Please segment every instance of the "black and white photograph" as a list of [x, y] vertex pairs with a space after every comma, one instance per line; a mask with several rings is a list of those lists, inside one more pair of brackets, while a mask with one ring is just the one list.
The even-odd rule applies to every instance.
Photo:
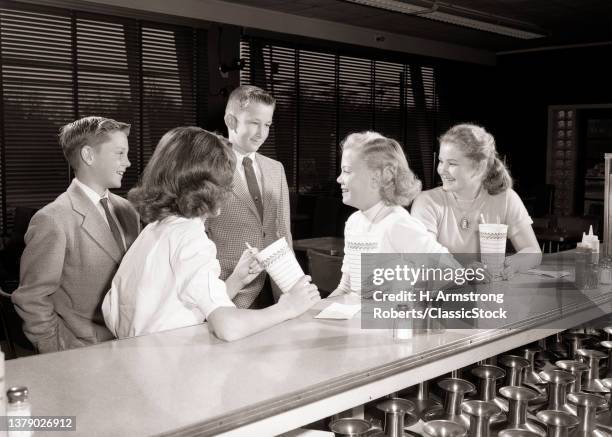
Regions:
[[0, 437], [70, 436], [495, 437], [612, 437], [612, 1], [603, 0], [0, 0]]

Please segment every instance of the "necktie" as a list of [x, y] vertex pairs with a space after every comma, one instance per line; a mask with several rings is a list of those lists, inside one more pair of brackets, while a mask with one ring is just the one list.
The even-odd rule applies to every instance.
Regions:
[[101, 198], [100, 202], [105, 212], [106, 217], [112, 234], [123, 256], [125, 249], [121, 235], [118, 226], [110, 212], [108, 205], [108, 198]]
[[243, 158], [243, 168], [244, 166], [246, 180], [249, 191], [253, 199], [261, 219], [263, 220], [263, 203], [261, 197], [261, 193], [259, 188], [254, 170], [252, 160], [248, 157]]

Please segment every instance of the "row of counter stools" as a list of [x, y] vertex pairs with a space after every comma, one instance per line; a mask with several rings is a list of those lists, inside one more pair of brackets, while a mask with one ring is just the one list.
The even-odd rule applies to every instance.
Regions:
[[[397, 393], [376, 404], [376, 410], [385, 414], [377, 424], [376, 414], [365, 415], [368, 420], [345, 418], [331, 422], [330, 429], [338, 436], [385, 436], [389, 437], [410, 436], [448, 437], [455, 436], [480, 437], [612, 437], [612, 402], [610, 395], [612, 386], [612, 326], [600, 330], [587, 329], [566, 332], [500, 356], [491, 358], [471, 368], [458, 370], [437, 382], [437, 390], [431, 390], [427, 381], [408, 391], [411, 395], [404, 397]], [[414, 430], [414, 426], [421, 419], [424, 423], [417, 434]]]

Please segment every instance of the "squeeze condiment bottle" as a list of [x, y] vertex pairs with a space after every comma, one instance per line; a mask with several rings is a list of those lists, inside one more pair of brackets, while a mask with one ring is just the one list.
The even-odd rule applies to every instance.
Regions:
[[591, 249], [592, 253], [592, 264], [599, 264], [599, 241], [598, 236], [593, 234], [593, 226], [591, 225], [589, 229], [589, 234], [587, 235], [583, 234], [582, 243], [588, 244]]

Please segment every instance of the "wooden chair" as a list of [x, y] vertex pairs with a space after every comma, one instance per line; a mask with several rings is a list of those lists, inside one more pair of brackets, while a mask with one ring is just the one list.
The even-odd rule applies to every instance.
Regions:
[[343, 257], [312, 250], [308, 250], [307, 253], [309, 270], [312, 281], [319, 289], [322, 298], [327, 297], [330, 293], [336, 289], [340, 281], [342, 274], [341, 269]]

